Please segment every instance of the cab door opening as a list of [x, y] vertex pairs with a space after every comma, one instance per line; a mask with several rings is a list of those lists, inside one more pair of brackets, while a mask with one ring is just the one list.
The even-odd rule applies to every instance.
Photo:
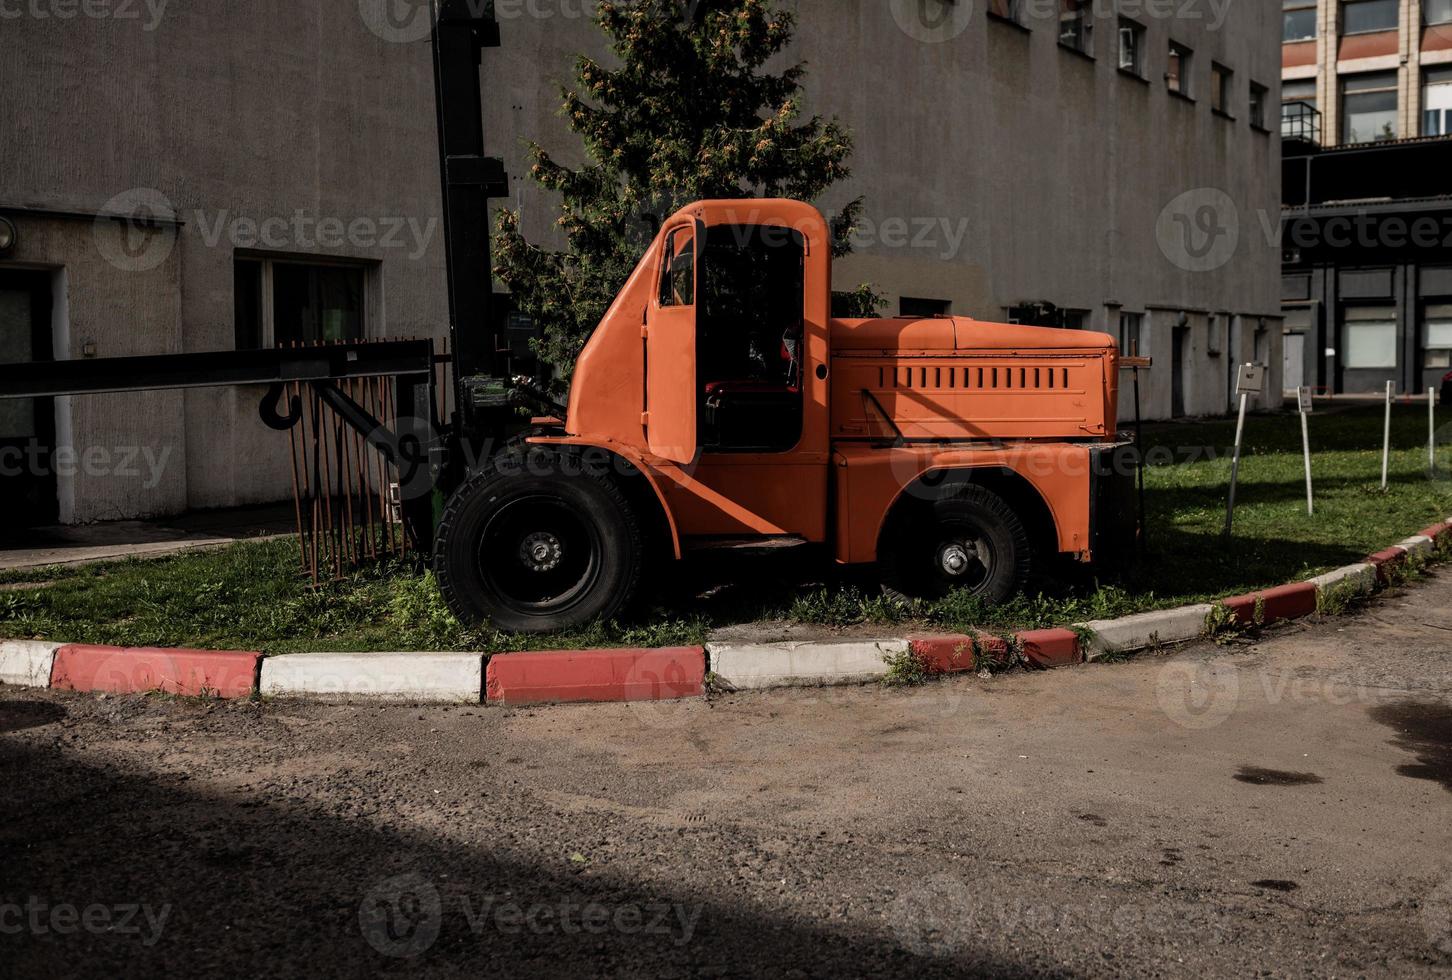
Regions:
[[715, 225], [705, 231], [701, 265], [701, 292], [697, 331], [698, 444], [707, 453], [779, 453], [791, 451], [801, 440], [803, 425], [804, 281], [805, 243], [801, 234], [786, 227], [766, 225]]

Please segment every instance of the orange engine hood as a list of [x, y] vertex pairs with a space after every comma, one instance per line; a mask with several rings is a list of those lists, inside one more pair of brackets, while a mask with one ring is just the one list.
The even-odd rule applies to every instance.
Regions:
[[831, 345], [833, 350], [914, 351], [991, 351], [995, 352], [1040, 351], [1104, 350], [1116, 343], [1109, 335], [1095, 332], [987, 322], [964, 317], [945, 317], [923, 318], [899, 317], [867, 319], [835, 319], [831, 321]]

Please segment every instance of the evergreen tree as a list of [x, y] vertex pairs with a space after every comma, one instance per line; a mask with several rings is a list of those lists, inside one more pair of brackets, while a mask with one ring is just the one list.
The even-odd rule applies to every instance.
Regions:
[[[528, 242], [520, 232], [518, 212], [506, 209], [498, 215], [496, 273], [511, 291], [517, 308], [540, 325], [539, 358], [555, 370], [557, 390], [566, 386], [577, 355], [665, 218], [696, 199], [780, 196], [810, 201], [847, 176], [852, 136], [837, 120], [803, 116], [801, 102], [805, 67], [799, 63], [773, 74], [762, 67], [789, 44], [794, 24], [792, 13], [772, 8], [771, 0], [605, 0], [597, 5], [597, 21], [619, 63], [611, 68], [583, 56], [576, 61], [576, 86], [563, 88], [563, 110], [571, 129], [581, 137], [590, 162], [576, 171], [559, 164], [538, 144], [530, 143], [532, 179], [562, 197], [559, 224], [568, 247], [562, 252], [547, 251]], [[834, 254], [849, 253], [848, 235], [860, 209], [859, 198], [833, 220]], [[880, 301], [866, 285], [851, 294], [861, 315], [870, 315]]]

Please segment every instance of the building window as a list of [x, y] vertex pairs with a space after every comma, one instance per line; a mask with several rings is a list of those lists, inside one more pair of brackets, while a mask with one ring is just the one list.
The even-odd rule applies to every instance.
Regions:
[[1139, 77], [1145, 77], [1144, 60], [1145, 28], [1136, 22], [1122, 18], [1119, 20], [1118, 35], [1119, 46], [1118, 59], [1119, 69]]
[[1424, 368], [1445, 368], [1452, 367], [1452, 304], [1430, 304], [1425, 307], [1422, 332], [1424, 351]]
[[1344, 314], [1345, 355], [1344, 366], [1349, 369], [1384, 369], [1397, 367], [1396, 319], [1394, 307], [1346, 307]]
[[1230, 106], [1233, 72], [1225, 66], [1212, 62], [1211, 71], [1211, 105], [1212, 111], [1225, 115], [1230, 115]]
[[1084, 54], [1092, 56], [1092, 33], [1093, 29], [1092, 14], [1092, 0], [1060, 0], [1060, 23], [1059, 44]]
[[1429, 136], [1452, 135], [1452, 66], [1425, 69], [1423, 79], [1422, 102], [1423, 107], [1422, 128], [1422, 135]]
[[1427, 25], [1432, 25], [1452, 23], [1452, 0], [1422, 0], [1423, 22]]
[[1248, 104], [1250, 125], [1260, 129], [1266, 129], [1266, 105], [1268, 97], [1268, 89], [1264, 86], [1251, 81], [1249, 88], [1249, 100]]
[[904, 296], [900, 298], [900, 316], [909, 317], [929, 318], [937, 316], [949, 316], [951, 311], [951, 301], [945, 300], [909, 297]]
[[1288, 43], [1314, 39], [1316, 32], [1316, 0], [1283, 0], [1283, 43]]
[[1342, 122], [1342, 143], [1361, 143], [1395, 139], [1399, 137], [1397, 115], [1397, 71], [1387, 71], [1346, 76], [1342, 78], [1343, 111]]
[[1121, 312], [1119, 318], [1119, 349], [1122, 356], [1143, 356], [1147, 354], [1147, 344], [1144, 334], [1144, 313]]
[[1342, 34], [1368, 33], [1393, 30], [1398, 28], [1398, 0], [1343, 0], [1342, 9]]
[[1189, 72], [1191, 67], [1193, 53], [1191, 49], [1175, 42], [1170, 42], [1168, 50], [1168, 64], [1166, 74], [1166, 83], [1169, 91], [1187, 97], [1191, 96]]
[[236, 258], [234, 265], [234, 330], [238, 350], [362, 339], [365, 335], [366, 265], [343, 263], [310, 263], [256, 258]]
[[1022, 0], [988, 0], [987, 13], [992, 17], [1018, 24], [1022, 24]]
[[1282, 106], [1295, 102], [1304, 103], [1314, 109], [1317, 103], [1316, 83], [1314, 79], [1283, 81], [1281, 92]]

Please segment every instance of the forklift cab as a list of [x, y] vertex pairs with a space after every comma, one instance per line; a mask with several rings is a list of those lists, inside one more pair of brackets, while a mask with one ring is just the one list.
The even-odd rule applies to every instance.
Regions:
[[781, 453], [793, 449], [801, 441], [803, 422], [804, 285], [806, 244], [801, 232], [777, 225], [723, 224], [708, 227], [696, 220], [679, 224], [664, 233], [654, 311], [659, 330], [652, 335], [650, 374], [656, 390], [680, 385], [682, 378], [657, 376], [653, 366], [666, 358], [678, 366], [693, 347], [695, 376], [686, 417], [666, 420], [651, 414], [653, 430], [669, 426], [684, 446], [687, 433], [702, 454]]

